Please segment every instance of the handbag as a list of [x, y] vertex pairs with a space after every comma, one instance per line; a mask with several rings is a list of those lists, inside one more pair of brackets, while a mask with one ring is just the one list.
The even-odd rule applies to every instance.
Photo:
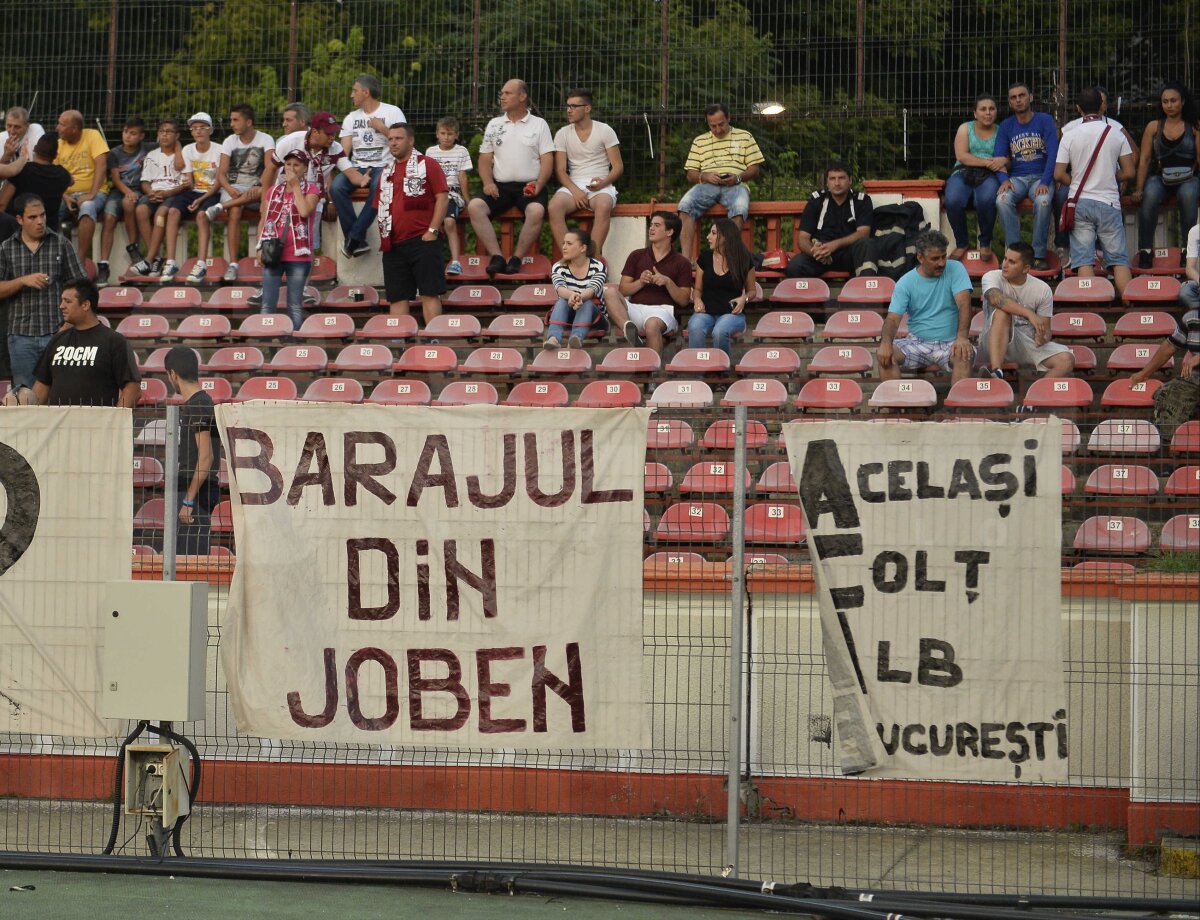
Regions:
[[1165, 167], [1160, 170], [1160, 178], [1164, 185], [1171, 187], [1179, 185], [1193, 177], [1194, 173], [1193, 166], [1169, 166]]
[[283, 250], [283, 240], [276, 238], [262, 239], [259, 254], [259, 259], [263, 267], [277, 268], [282, 264]]
[[994, 175], [992, 171], [984, 167], [965, 167], [957, 171], [968, 187], [975, 188], [982, 184], [988, 177]]
[[1059, 232], [1068, 232], [1074, 229], [1076, 206], [1084, 186], [1108, 134], [1111, 129], [1111, 125], [1106, 125], [1080, 179], [1076, 192], [1063, 204], [1058, 226]]

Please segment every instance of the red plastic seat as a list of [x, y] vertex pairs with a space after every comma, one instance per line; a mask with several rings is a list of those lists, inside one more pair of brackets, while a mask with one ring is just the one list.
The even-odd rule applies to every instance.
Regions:
[[[1148, 343], [1131, 343], [1119, 344], [1108, 357], [1107, 370], [1116, 372], [1140, 370], [1146, 365], [1157, 350], [1155, 346]], [[1172, 356], [1164, 367], [1171, 368], [1175, 364]]]
[[294, 330], [291, 321], [287, 314], [251, 314], [242, 321], [237, 332], [236, 337], [247, 339], [275, 339], [292, 335]]
[[460, 373], [471, 374], [486, 374], [513, 375], [521, 373], [524, 369], [524, 358], [517, 349], [492, 346], [484, 346], [475, 349], [469, 353], [458, 369]]
[[[201, 377], [198, 382], [201, 390], [209, 395], [214, 404], [226, 403], [232, 401], [233, 397], [232, 386], [228, 380], [223, 377]], [[175, 395], [168, 398], [167, 402], [173, 404], [181, 404], [185, 401], [182, 396]]]
[[499, 308], [502, 302], [501, 294], [496, 287], [489, 285], [461, 285], [451, 290], [449, 294], [443, 298], [443, 308], [448, 309], [466, 310], [471, 312], [493, 310]]
[[1176, 321], [1171, 315], [1162, 311], [1144, 310], [1125, 313], [1120, 316], [1114, 327], [1114, 335], [1117, 339], [1130, 338], [1151, 338], [1160, 339], [1172, 335], [1176, 329]]
[[644, 464], [644, 493], [649, 494], [664, 494], [671, 491], [673, 484], [673, 478], [670, 469], [663, 463], [651, 461]]
[[275, 400], [294, 400], [298, 398], [298, 391], [295, 382], [289, 377], [275, 377], [257, 376], [248, 378], [239, 388], [234, 398], [233, 402], [243, 402], [256, 399]]
[[754, 339], [789, 340], [804, 340], [813, 338], [815, 334], [815, 323], [809, 314], [799, 310], [769, 311], [760, 317], [753, 330]]
[[515, 274], [503, 273], [498, 273], [496, 277], [510, 281], [529, 282], [535, 282], [549, 279], [551, 271], [551, 264], [547, 256], [539, 254], [527, 255], [521, 259], [521, 270]]
[[140, 531], [159, 531], [163, 529], [164, 515], [164, 499], [160, 497], [147, 500], [136, 510], [133, 519], [133, 527], [135, 534]]
[[827, 341], [837, 339], [864, 339], [877, 340], [881, 337], [883, 326], [883, 317], [874, 312], [863, 310], [839, 310], [826, 321], [821, 338]]
[[116, 331], [127, 339], [134, 340], [161, 339], [167, 338], [170, 332], [169, 323], [165, 316], [158, 314], [138, 314], [124, 317], [118, 324]]
[[377, 306], [380, 302], [378, 291], [374, 286], [362, 284], [349, 285], [345, 284], [339, 284], [332, 289], [324, 299], [322, 305], [328, 309], [348, 309], [352, 310], [363, 309]]
[[[165, 357], [171, 351], [171, 347], [160, 347], [154, 349], [144, 361], [139, 360], [138, 369], [143, 375], [152, 374], [165, 374]], [[196, 355], [200, 368], [204, 370], [207, 366], [200, 353], [193, 347], [192, 352]]]
[[923, 379], [893, 379], [880, 382], [869, 399], [868, 404], [871, 408], [887, 408], [898, 409], [929, 408], [937, 405], [937, 395], [932, 383]]
[[413, 405], [420, 406], [429, 405], [431, 401], [431, 390], [425, 381], [389, 378], [379, 382], [365, 402], [371, 404], [399, 406]]
[[660, 551], [647, 556], [643, 561], [643, 566], [662, 566], [685, 567], [700, 566], [706, 564], [706, 560], [702, 554], [694, 552], [672, 552]]
[[830, 374], [841, 376], [852, 374], [867, 374], [873, 369], [874, 357], [865, 347], [856, 345], [829, 345], [821, 347], [810, 361], [807, 370], [809, 374]]
[[1075, 371], [1080, 372], [1086, 372], [1094, 370], [1097, 366], [1097, 359], [1095, 353], [1090, 347], [1085, 345], [1072, 343], [1067, 346], [1073, 355], [1075, 363]]
[[1200, 453], [1200, 420], [1189, 420], [1177, 428], [1170, 440], [1169, 453], [1174, 454], [1195, 454]]
[[759, 346], [748, 349], [734, 368], [739, 374], [768, 374], [781, 377], [789, 376], [799, 371], [801, 363], [798, 353], [793, 349], [774, 346]]
[[316, 255], [313, 260], [309, 275], [309, 282], [313, 284], [327, 283], [336, 280], [336, 259], [327, 256]]
[[821, 378], [810, 380], [805, 383], [795, 400], [795, 407], [804, 410], [812, 409], [821, 410], [846, 409], [855, 409], [862, 405], [863, 395], [861, 388], [857, 382], [848, 378]]
[[[719, 419], [708, 426], [698, 445], [704, 450], [723, 451], [733, 451], [736, 443], [735, 424], [732, 419]], [[747, 421], [746, 432], [746, 450], [760, 450], [766, 447], [769, 441], [766, 426], [761, 422], [753, 419]]]
[[217, 350], [208, 361], [203, 363], [203, 368], [209, 373], [232, 374], [252, 374], [263, 367], [265, 359], [261, 350], [254, 346], [227, 346]]
[[798, 493], [798, 486], [791, 472], [790, 465], [787, 461], [776, 461], [765, 467], [755, 487], [759, 492], [772, 493], [784, 492], [789, 493]]
[[287, 373], [318, 374], [325, 370], [328, 364], [327, 354], [322, 347], [314, 345], [290, 345], [279, 349], [273, 357], [269, 365], [270, 370], [277, 373]]
[[263, 278], [261, 261], [255, 256], [246, 256], [237, 261], [238, 271], [238, 279], [244, 283], [260, 284]]
[[206, 305], [210, 310], [235, 311], [254, 309], [249, 305], [248, 300], [256, 291], [255, 287], [247, 286], [218, 287], [210, 295]]
[[1005, 380], [993, 378], [985, 379], [965, 378], [954, 383], [944, 401], [946, 408], [1007, 409], [1012, 406], [1015, 398], [1014, 392], [1010, 384]]
[[823, 307], [830, 300], [830, 290], [825, 280], [820, 278], [803, 278], [797, 279], [785, 278], [776, 285], [769, 299], [770, 303], [794, 305], [802, 305], [810, 307]]
[[1112, 305], [1116, 297], [1116, 292], [1111, 282], [1102, 277], [1068, 277], [1059, 282], [1053, 291], [1054, 306], [1099, 306], [1104, 307]]
[[410, 315], [398, 315], [378, 314], [369, 317], [363, 327], [356, 332], [356, 338], [375, 341], [388, 341], [409, 339], [417, 337], [418, 328], [416, 319]]
[[1157, 428], [1148, 421], [1137, 419], [1106, 419], [1096, 426], [1089, 438], [1087, 448], [1089, 452], [1105, 454], [1112, 453], [1125, 453], [1142, 454], [1155, 453], [1159, 450], [1161, 442]]
[[745, 405], [750, 408], [784, 408], [788, 401], [788, 391], [783, 383], [774, 379], [741, 379], [733, 382], [719, 402], [721, 406]]
[[694, 433], [689, 423], [679, 419], [661, 419], [651, 418], [647, 425], [647, 450], [684, 450], [692, 446], [694, 439]]
[[798, 504], [771, 502], [754, 503], [747, 507], [745, 517], [745, 539], [747, 544], [762, 545], [798, 544], [805, 539], [805, 528], [801, 509]]
[[577, 375], [588, 374], [592, 368], [592, 360], [587, 351], [579, 349], [557, 348], [559, 349], [540, 349], [535, 353], [534, 358], [529, 367], [530, 373], [543, 374], [573, 374]]
[[1133, 384], [1129, 378], [1123, 378], [1112, 382], [1106, 387], [1101, 399], [1101, 406], [1141, 408], [1148, 408], [1153, 406], [1153, 394], [1162, 385], [1161, 381], [1152, 378], [1146, 381]]
[[1133, 574], [1137, 572], [1137, 567], [1131, 563], [1126, 563], [1108, 560], [1091, 560], [1077, 563], [1071, 567], [1071, 572], [1091, 573], [1095, 576], [1107, 579], [1117, 575]]
[[643, 393], [640, 386], [629, 380], [598, 380], [587, 383], [576, 399], [575, 406], [583, 408], [621, 408], [641, 406]]
[[1057, 339], [1069, 339], [1088, 338], [1100, 341], [1107, 336], [1107, 327], [1102, 317], [1093, 312], [1070, 312], [1068, 313], [1055, 313], [1051, 319], [1051, 326], [1052, 336]]
[[515, 289], [506, 300], [506, 305], [510, 308], [533, 308], [541, 312], [548, 310], [553, 306], [557, 299], [557, 295], [553, 287], [548, 284], [524, 284]]
[[886, 307], [892, 300], [896, 283], [888, 277], [860, 277], [848, 278], [837, 297], [838, 306], [850, 306], [869, 305], [875, 307]]
[[181, 287], [168, 286], [155, 290], [147, 304], [150, 308], [160, 311], [191, 311], [202, 307], [202, 299], [199, 289], [192, 287]]
[[426, 339], [467, 339], [480, 337], [481, 327], [479, 320], [474, 315], [453, 315], [441, 314], [428, 322], [424, 330], [419, 333], [419, 338]]
[[596, 369], [598, 374], [618, 374], [623, 375], [657, 373], [661, 367], [661, 359], [658, 353], [646, 347], [633, 347], [619, 346], [607, 352]]
[[1150, 268], [1145, 269], [1133, 267], [1132, 272], [1135, 277], [1147, 274], [1165, 276], [1179, 274], [1182, 270], [1181, 250], [1176, 247], [1157, 247], [1152, 250], [1152, 264]]
[[713, 393], [708, 384], [700, 380], [668, 380], [656, 386], [648, 401], [648, 405], [663, 407], [667, 406], [693, 408], [705, 408], [713, 405]]
[[[1173, 305], [1178, 303], [1181, 284], [1175, 277], [1149, 277], [1145, 275], [1139, 275], [1132, 278], [1123, 291], [1123, 300], [1132, 305]], [[1178, 262], [1174, 268], [1179, 269]]]
[[1176, 552], [1194, 552], [1200, 549], [1200, 515], [1193, 513], [1175, 515], [1164, 524], [1160, 536], [1160, 546], [1162, 550]]
[[387, 346], [380, 344], [352, 344], [344, 347], [330, 366], [331, 370], [341, 373], [379, 373], [391, 371], [394, 359], [391, 351]]
[[470, 284], [485, 283], [489, 281], [491, 277], [487, 274], [486, 267], [489, 257], [478, 255], [464, 255], [460, 261], [463, 269], [461, 274], [447, 277], [452, 283], [466, 283]]
[[1164, 488], [1164, 494], [1173, 497], [1195, 497], [1200, 496], [1200, 466], [1194, 465], [1188, 465], [1177, 469], [1171, 473]]
[[184, 340], [193, 340], [200, 339], [207, 340], [228, 338], [231, 333], [231, 324], [228, 318], [222, 315], [192, 315], [183, 318], [172, 334], [173, 338]]
[[486, 331], [486, 336], [498, 339], [510, 339], [523, 340], [540, 339], [544, 333], [544, 321], [539, 317], [530, 313], [505, 313], [496, 317], [490, 322]]
[[[694, 464], [687, 470], [679, 487], [680, 494], [699, 493], [713, 495], [732, 495], [735, 487], [734, 468], [733, 462], [717, 461], [703, 461]], [[744, 471], [745, 486], [747, 490], [752, 486], [749, 471]]]
[[[743, 556], [743, 565], [748, 566], [785, 565], [790, 564], [790, 560], [785, 556], [779, 553], [747, 552]], [[735, 556], [730, 556], [727, 562], [731, 564], [735, 561]]]
[[1089, 476], [1084, 487], [1085, 494], [1117, 496], [1154, 496], [1158, 494], [1159, 486], [1158, 477], [1149, 467], [1142, 465], [1128, 465], [1104, 464], [1094, 469]]
[[1074, 474], [1070, 468], [1064, 464], [1061, 467], [1061, 494], [1064, 498], [1069, 497], [1074, 493], [1076, 483]]
[[[1081, 441], [1080, 431], [1075, 422], [1067, 418], [1061, 418], [1061, 454], [1066, 455], [1074, 454], [1079, 448]], [[1021, 419], [1021, 424], [1042, 424], [1047, 421], [1046, 417], [1028, 417]]]
[[127, 311], [140, 307], [143, 303], [143, 294], [139, 288], [129, 286], [111, 287], [107, 286], [100, 289], [97, 307], [97, 311]]
[[1091, 388], [1085, 380], [1073, 377], [1061, 378], [1043, 378], [1033, 381], [1026, 393], [1023, 403], [1026, 407], [1057, 409], [1066, 408], [1086, 408], [1091, 406], [1093, 395]]
[[310, 340], [347, 339], [354, 337], [356, 331], [354, 321], [348, 314], [318, 313], [306, 317], [300, 329], [295, 333], [297, 337]]
[[443, 374], [457, 369], [458, 359], [454, 349], [446, 345], [434, 344], [417, 344], [407, 347], [394, 366], [394, 370], [406, 374], [428, 375]]
[[353, 378], [340, 377], [342, 378], [318, 378], [309, 385], [301, 399], [308, 401], [340, 403], [361, 403], [364, 398], [364, 392], [361, 383]]
[[230, 500], [226, 499], [219, 502], [213, 509], [211, 515], [211, 530], [215, 533], [233, 533], [233, 523], [232, 508]]
[[724, 541], [729, 531], [729, 515], [721, 505], [707, 502], [679, 502], [667, 507], [655, 530], [655, 535], [658, 540], [666, 541], [714, 543]]
[[513, 406], [560, 408], [569, 405], [569, 396], [566, 387], [559, 381], [531, 381], [518, 382], [510, 391], [502, 404]]
[[455, 381], [446, 385], [431, 405], [438, 406], [484, 405], [498, 405], [498, 395], [495, 388], [491, 383], [484, 381]]
[[166, 442], [166, 424], [165, 419], [153, 419], [145, 424], [138, 432], [133, 439], [134, 444], [149, 447], [164, 447]]
[[667, 362], [666, 373], [692, 375], [697, 374], [726, 373], [730, 370], [731, 364], [729, 356], [723, 350], [712, 348], [682, 348]]
[[1083, 552], [1126, 554], [1144, 554], [1150, 548], [1151, 542], [1149, 527], [1142, 519], [1131, 516], [1119, 516], [1097, 515], [1086, 519], [1075, 534], [1072, 547]]
[[137, 406], [154, 406], [164, 404], [168, 397], [168, 388], [164, 381], [155, 377], [143, 377], [139, 384], [139, 396]]

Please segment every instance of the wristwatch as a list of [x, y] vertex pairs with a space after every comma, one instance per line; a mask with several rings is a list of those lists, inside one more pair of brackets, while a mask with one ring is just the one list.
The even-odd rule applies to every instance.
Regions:
[[438, 233], [438, 229], [432, 226], [427, 228], [428, 232], [436, 234]]

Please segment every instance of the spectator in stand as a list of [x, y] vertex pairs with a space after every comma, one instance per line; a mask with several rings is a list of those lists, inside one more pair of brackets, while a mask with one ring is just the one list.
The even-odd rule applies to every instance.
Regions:
[[[263, 176], [264, 188], [285, 180], [279, 171], [287, 154], [293, 150], [303, 150], [309, 156], [309, 166], [307, 180], [317, 186], [322, 200], [328, 195], [335, 167], [346, 174], [351, 181], [357, 183], [363, 180], [364, 174], [350, 165], [350, 161], [337, 137], [341, 127], [330, 113], [322, 111], [312, 116], [310, 124], [281, 138], [268, 160]], [[318, 222], [314, 227], [313, 249], [320, 248], [320, 227]]]
[[1194, 97], [1182, 83], [1169, 82], [1162, 89], [1159, 100], [1160, 116], [1147, 124], [1142, 137], [1136, 187], [1132, 196], [1135, 203], [1140, 203], [1138, 219], [1139, 241], [1137, 268], [1151, 268], [1153, 261], [1152, 251], [1154, 236], [1162, 203], [1174, 196], [1179, 208], [1180, 240], [1184, 239], [1191, 228], [1196, 225], [1200, 195], [1200, 176], [1197, 171], [1200, 160], [1200, 110]]
[[438, 233], [448, 209], [448, 184], [440, 165], [432, 158], [417, 153], [414, 148], [414, 131], [409, 124], [397, 124], [388, 129], [387, 136], [392, 162], [382, 173], [373, 204], [377, 210], [386, 294], [392, 315], [408, 315], [412, 298], [419, 296], [426, 324], [441, 313], [440, 295], [447, 291]]
[[0, 190], [0, 208], [15, 217], [15, 200], [25, 193], [35, 194], [43, 201], [47, 210], [47, 227], [59, 233], [59, 219], [63, 196], [74, 180], [65, 168], [53, 162], [58, 150], [58, 138], [53, 134], [44, 134], [34, 145], [31, 159], [27, 161], [23, 155], [10, 163], [0, 165], [0, 178], [9, 179]]
[[1046, 258], [1052, 214], [1054, 172], [1058, 143], [1058, 130], [1054, 119], [1046, 113], [1033, 111], [1032, 104], [1034, 98], [1027, 84], [1018, 82], [1011, 85], [1008, 92], [1008, 103], [1012, 114], [1000, 123], [995, 142], [996, 155], [1008, 157], [1009, 167], [996, 173], [1000, 181], [996, 202], [1005, 237], [1005, 248], [1021, 239], [1019, 204], [1028, 197], [1032, 200], [1034, 216], [1032, 245], [1035, 253], [1034, 270], [1041, 271], [1049, 268]]
[[258, 248], [267, 240], [281, 240], [283, 244], [282, 262], [273, 266], [263, 265], [262, 313], [271, 314], [276, 312], [281, 283], [286, 279], [286, 306], [294, 329], [299, 329], [303, 322], [303, 293], [313, 262], [313, 232], [314, 216], [320, 200], [320, 187], [308, 179], [311, 159], [305, 149], [293, 148], [284, 155], [284, 178], [269, 187], [258, 229]]
[[1101, 113], [1101, 94], [1094, 86], [1080, 92], [1079, 107], [1084, 114], [1082, 124], [1064, 136], [1056, 154], [1055, 180], [1071, 186], [1068, 201], [1077, 199], [1074, 224], [1071, 230], [1071, 261], [1079, 277], [1093, 277], [1096, 243], [1100, 243], [1105, 265], [1112, 269], [1117, 294], [1121, 296], [1131, 277], [1121, 202], [1121, 183], [1132, 180], [1136, 174], [1133, 152], [1124, 134], [1105, 121]]
[[747, 302], [755, 294], [756, 286], [754, 266], [749, 249], [744, 244], [739, 226], [730, 218], [719, 218], [713, 222], [707, 237], [708, 249], [700, 254], [694, 276], [693, 314], [687, 328], [689, 348], [703, 348], [711, 332], [714, 347], [731, 356], [731, 338], [745, 330], [746, 324], [744, 313]]
[[[933, 364], [951, 372], [953, 383], [969, 375], [975, 351], [968, 338], [972, 284], [965, 268], [961, 262], [946, 259], [949, 242], [939, 231], [927, 230], [921, 233], [915, 242], [918, 265], [898, 280], [883, 328], [877, 358], [879, 376], [885, 380], [898, 378], [902, 370], [919, 371]], [[895, 338], [905, 314], [909, 318], [909, 336], [902, 338]]]
[[60, 314], [63, 324], [44, 350], [36, 368], [33, 389], [36, 402], [43, 405], [72, 405], [113, 406], [132, 409], [136, 406], [140, 395], [140, 375], [133, 349], [124, 337], [99, 321], [95, 311], [99, 298], [97, 286], [85, 277], [68, 282], [63, 288], [60, 304]]
[[1181, 288], [1180, 301], [1186, 310], [1193, 310], [1200, 311], [1200, 224], [1192, 226], [1188, 233], [1184, 253], [1184, 265], [1186, 280]]
[[1051, 340], [1051, 320], [1053, 313], [1053, 294], [1048, 284], [1029, 274], [1034, 259], [1032, 247], [1023, 241], [1019, 241], [1006, 249], [1000, 268], [985, 273], [982, 279], [984, 326], [980, 336], [981, 351], [986, 348], [986, 362], [980, 369], [980, 377], [1004, 377], [1002, 366], [1005, 361], [1031, 366], [1051, 377], [1069, 377], [1075, 368], [1074, 356], [1069, 348]]
[[960, 124], [954, 140], [956, 164], [944, 187], [944, 205], [947, 218], [955, 238], [955, 248], [950, 257], [961, 261], [969, 247], [966, 214], [968, 206], [973, 204], [978, 220], [978, 247], [984, 259], [990, 260], [992, 239], [996, 215], [996, 196], [1000, 181], [996, 175], [1008, 165], [1005, 157], [995, 155], [998, 108], [997, 100], [989, 94], [981, 94], [975, 99], [973, 120]]
[[214, 405], [210, 395], [199, 386], [199, 361], [195, 351], [189, 347], [175, 346], [164, 357], [164, 368], [169, 386], [185, 400], [180, 411], [180, 428], [177, 491], [179, 506], [176, 516], [177, 535], [176, 552], [180, 555], [207, 555], [210, 550], [211, 512], [221, 498], [218, 477], [221, 453], [220, 438], [216, 427]]
[[[205, 214], [206, 202], [221, 191], [218, 179], [223, 148], [212, 143], [212, 118], [207, 112], [197, 112], [188, 120], [188, 127], [194, 141], [182, 149], [183, 168], [188, 177], [189, 187], [167, 200], [165, 239], [169, 250], [174, 252], [181, 221], [188, 213], [196, 216], [198, 239], [196, 262], [186, 279], [188, 283], [197, 284], [204, 282], [207, 275], [211, 226]], [[145, 267], [148, 273], [150, 266], [146, 263], [134, 267], [135, 272]]]
[[[1188, 302], [1186, 312], [1178, 318], [1176, 330], [1162, 343], [1143, 368], [1134, 373], [1131, 378], [1131, 384], [1144, 383], [1170, 360], [1180, 352], [1184, 352], [1177, 377], [1200, 383], [1200, 307]], [[1200, 405], [1195, 411], [1200, 412]]]
[[473, 169], [469, 150], [459, 143], [459, 125], [455, 118], [447, 116], [438, 120], [436, 130], [437, 144], [429, 146], [424, 154], [439, 163], [447, 180], [449, 198], [448, 211], [442, 226], [448, 241], [451, 259], [445, 274], [453, 276], [462, 274], [461, 255], [461, 242], [458, 225], [458, 218], [465, 208], [469, 189], [467, 173]]
[[784, 273], [789, 277], [817, 277], [829, 271], [846, 271], [856, 276], [877, 274], [876, 251], [872, 234], [873, 202], [868, 194], [853, 191], [850, 169], [843, 161], [833, 161], [827, 166], [825, 174], [826, 188], [812, 193], [802, 214], [799, 241], [800, 252], [789, 260]]
[[141, 176], [143, 163], [149, 151], [145, 145], [145, 123], [138, 115], [127, 119], [122, 130], [122, 144], [109, 153], [109, 173], [112, 189], [104, 208], [100, 247], [100, 260], [97, 266], [97, 281], [101, 286], [109, 281], [109, 263], [117, 222], [123, 217], [128, 241], [127, 250], [132, 265], [142, 259], [138, 245], [139, 235], [142, 243], [149, 244], [151, 237], [149, 202], [141, 190]]
[[[358, 107], [343, 120], [340, 142], [356, 172], [351, 175], [344, 171], [333, 180], [329, 194], [334, 203], [343, 238], [341, 250], [345, 257], [356, 257], [370, 251], [366, 238], [369, 228], [376, 218], [374, 203], [381, 174], [392, 162], [388, 141], [389, 126], [407, 122], [406, 116], [398, 107], [380, 101], [381, 87], [379, 79], [364, 73], [355, 79], [351, 92], [351, 100]], [[355, 215], [352, 197], [355, 188], [366, 188], [370, 192], [360, 211]]]
[[310, 125], [310, 111], [306, 105], [297, 102], [288, 104], [282, 111], [281, 118], [282, 131], [280, 140], [289, 135], [298, 132], [307, 130]]
[[688, 304], [692, 291], [693, 279], [691, 262], [673, 248], [681, 229], [681, 220], [677, 214], [665, 211], [655, 211], [650, 217], [647, 233], [648, 246], [631, 253], [626, 261], [617, 290], [605, 288], [605, 301], [610, 322], [621, 328], [628, 343], [634, 346], [645, 344], [661, 355], [668, 335], [679, 329], [674, 310]]
[[257, 208], [262, 196], [262, 177], [267, 158], [275, 145], [273, 138], [255, 127], [256, 116], [253, 108], [248, 104], [242, 103], [232, 107], [230, 114], [230, 126], [232, 133], [223, 142], [218, 178], [221, 189], [219, 202], [208, 207], [203, 213], [203, 218], [210, 222], [218, 220], [223, 211], [227, 212], [227, 244], [229, 255], [229, 264], [224, 276], [224, 282], [236, 282], [238, 277], [237, 261], [240, 243], [241, 218], [244, 210]]
[[[468, 212], [478, 240], [490, 257], [487, 269], [488, 275], [520, 273], [523, 256], [536, 249], [545, 217], [547, 200], [546, 187], [554, 169], [554, 143], [547, 124], [543, 119], [531, 113], [528, 88], [524, 80], [512, 79], [504, 84], [498, 97], [502, 114], [490, 120], [486, 127], [479, 154], [478, 168], [483, 192], [469, 202]], [[524, 216], [524, 223], [512, 255], [506, 263], [490, 219], [515, 206]]]
[[10, 163], [23, 155], [27, 160], [32, 158], [33, 149], [37, 142], [45, 133], [43, 127], [36, 123], [30, 123], [28, 110], [20, 106], [12, 106], [5, 114], [5, 130], [0, 133], [0, 164]]
[[57, 126], [58, 148], [55, 163], [67, 169], [73, 179], [60, 211], [60, 221], [73, 220], [76, 225], [77, 252], [82, 262], [90, 257], [96, 221], [101, 219], [107, 199], [107, 171], [109, 147], [99, 131], [84, 127], [83, 116], [78, 110], [67, 110], [60, 115]]
[[740, 226], [748, 215], [750, 196], [745, 183], [758, 177], [764, 158], [754, 138], [748, 131], [731, 127], [729, 109], [723, 103], [708, 105], [705, 115], [709, 131], [694, 139], [685, 164], [687, 178], [693, 185], [680, 201], [678, 209], [682, 225], [680, 240], [684, 257], [691, 260], [696, 224], [713, 205], [720, 204], [726, 208], [728, 216]]
[[153, 228], [146, 255], [157, 267], [161, 261], [158, 257], [160, 247], [166, 238], [165, 260], [160, 271], [160, 283], [173, 282], [181, 268], [174, 258], [177, 240], [178, 220], [174, 221], [174, 232], [169, 234], [169, 217], [180, 212], [169, 205], [169, 201], [190, 188], [190, 174], [185, 169], [185, 162], [179, 142], [180, 125], [175, 119], [165, 119], [159, 122], [157, 132], [158, 148], [146, 156], [142, 172], [141, 187], [147, 201], [138, 207], [148, 216], [153, 210]]
[[557, 349], [565, 341], [569, 348], [582, 348], [584, 340], [594, 328], [607, 329], [604, 304], [604, 293], [607, 274], [603, 263], [596, 256], [595, 245], [588, 231], [580, 229], [570, 229], [564, 235], [561, 247], [562, 258], [552, 269], [551, 280], [558, 297], [550, 313], [549, 326], [543, 347], [547, 349]]
[[568, 91], [565, 103], [568, 123], [555, 134], [555, 171], [560, 187], [549, 203], [549, 217], [555, 248], [559, 248], [566, 230], [566, 217], [573, 210], [588, 210], [594, 212], [591, 235], [597, 255], [601, 253], [608, 233], [611, 215], [617, 199], [615, 184], [623, 172], [623, 163], [616, 134], [610, 125], [591, 119], [593, 96], [589, 90], [577, 89]]

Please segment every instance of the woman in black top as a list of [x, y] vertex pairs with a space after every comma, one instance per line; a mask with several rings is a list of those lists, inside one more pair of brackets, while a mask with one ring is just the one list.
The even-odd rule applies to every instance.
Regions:
[[1162, 202], [1174, 195], [1179, 205], [1181, 247], [1192, 225], [1196, 224], [1198, 200], [1200, 196], [1200, 178], [1197, 174], [1200, 134], [1197, 130], [1198, 110], [1196, 100], [1181, 83], [1168, 82], [1160, 93], [1160, 116], [1146, 126], [1141, 142], [1138, 175], [1133, 200], [1140, 203], [1138, 222], [1139, 234], [1139, 251], [1136, 267], [1151, 268], [1154, 235]]
[[755, 274], [750, 252], [742, 241], [740, 228], [732, 219], [720, 218], [713, 222], [707, 237], [708, 249], [699, 256], [695, 273], [693, 306], [695, 311], [687, 326], [688, 347], [703, 348], [710, 333], [715, 347], [730, 354], [732, 336], [741, 333], [746, 327], [744, 312], [747, 301], [755, 290]]

